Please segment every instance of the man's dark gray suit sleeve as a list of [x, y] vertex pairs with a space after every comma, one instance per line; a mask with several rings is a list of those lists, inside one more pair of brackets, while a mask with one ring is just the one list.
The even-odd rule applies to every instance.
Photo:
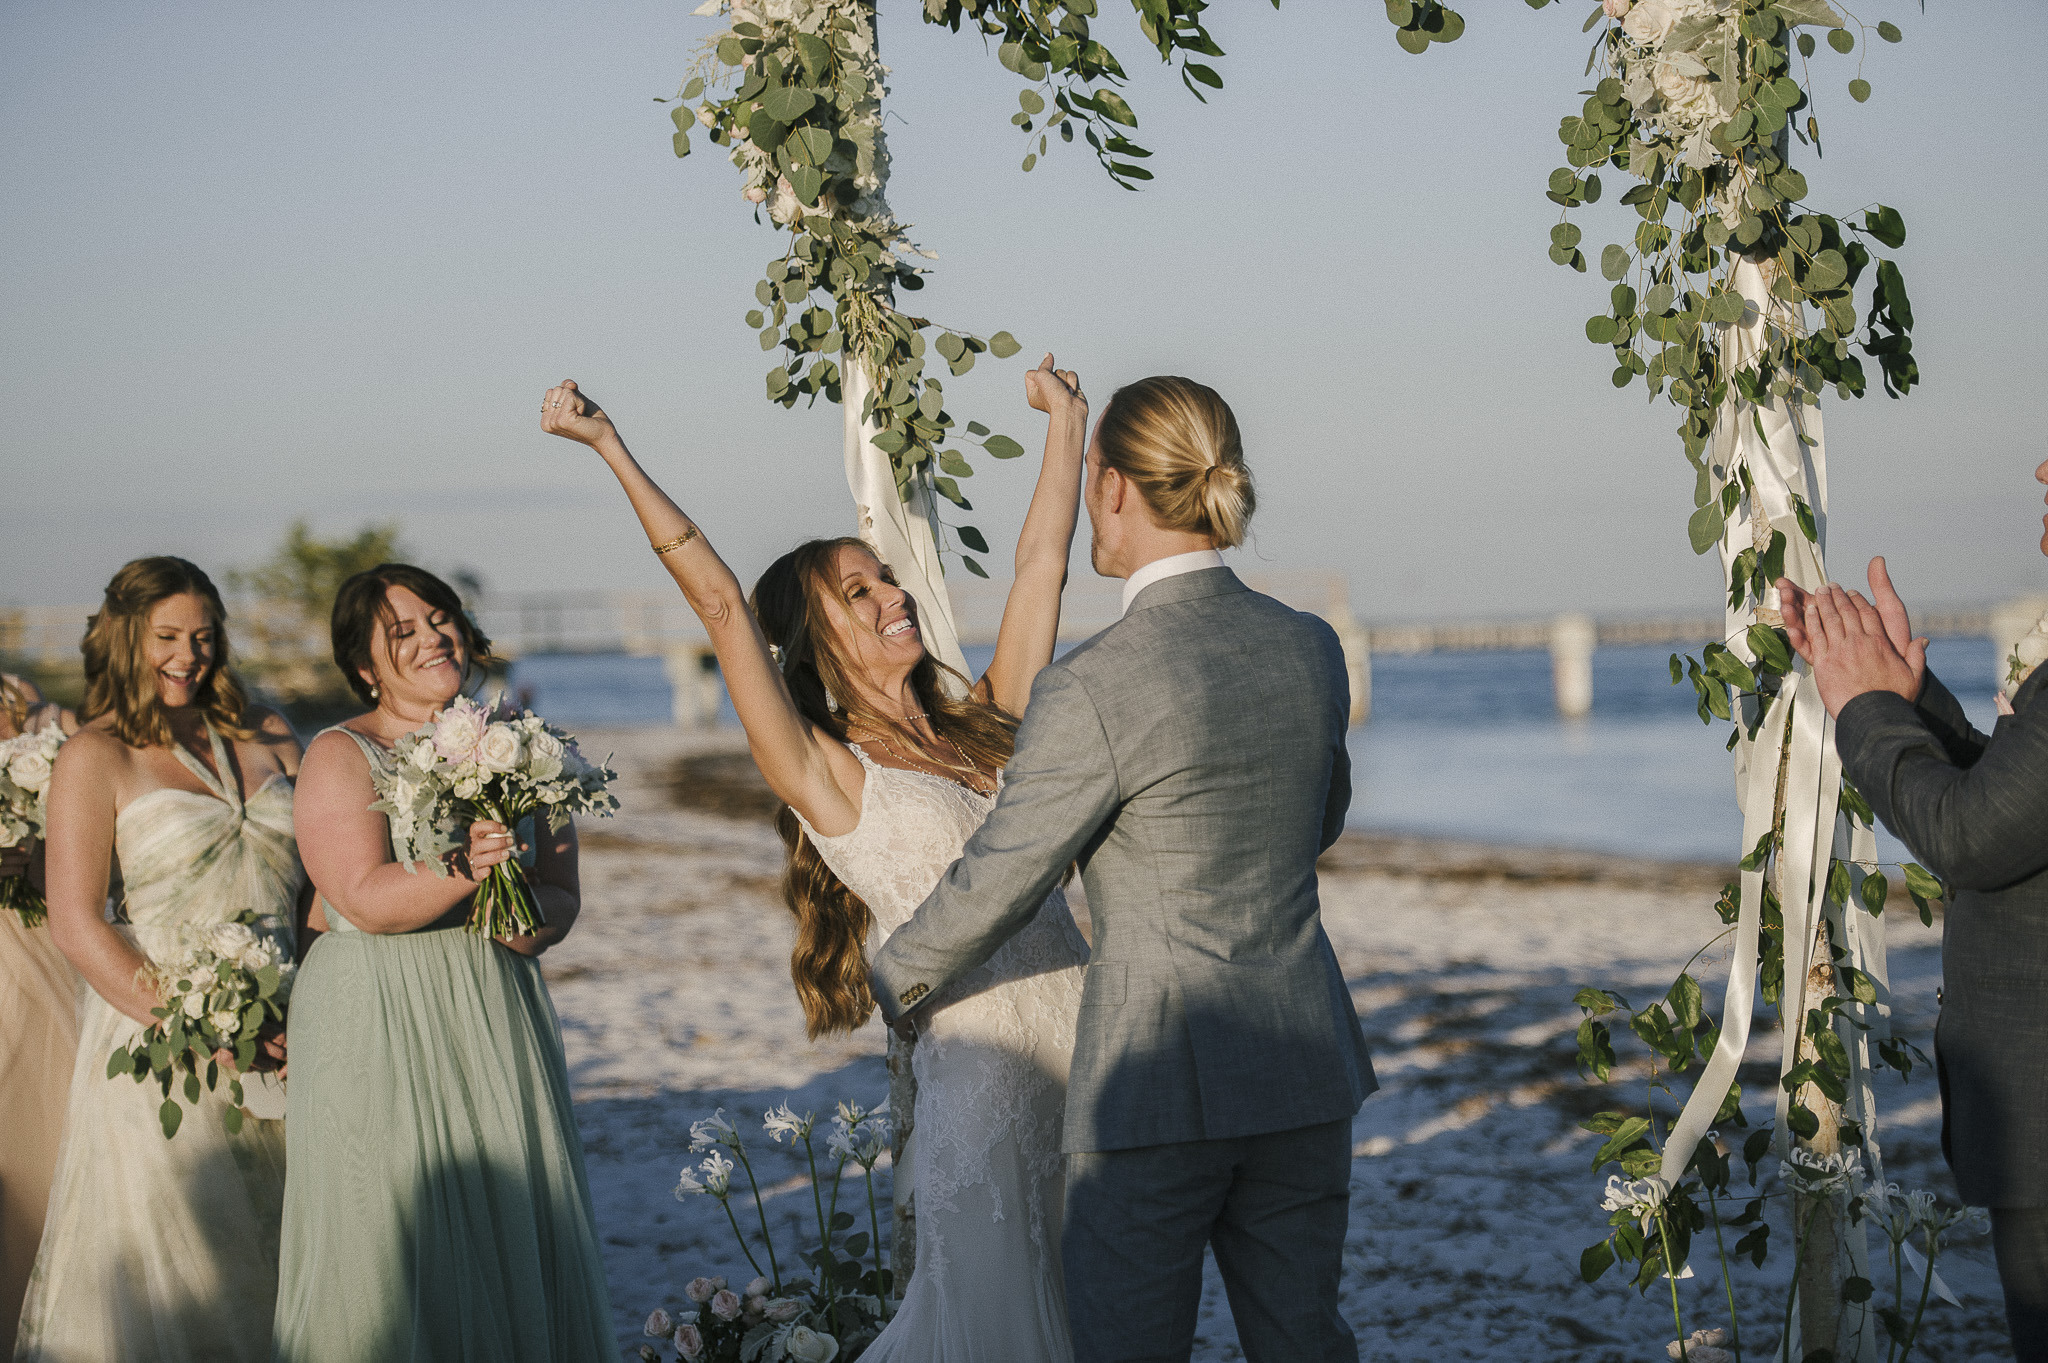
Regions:
[[1346, 744], [1340, 730], [1340, 737], [1334, 748], [1329, 788], [1326, 801], [1320, 845], [1320, 850], [1327, 851], [1337, 841], [1344, 831], [1346, 817], [1352, 796], [1351, 765]]
[[1945, 689], [1923, 695], [1921, 708], [1890, 691], [1855, 696], [1843, 709], [1837, 723], [1837, 744], [1846, 774], [1890, 830], [1960, 890], [2000, 889], [2048, 868], [2048, 707], [2038, 686], [2023, 699], [2018, 713], [2001, 719], [1992, 742], [1972, 730]]
[[1047, 667], [1036, 680], [998, 803], [912, 919], [892, 933], [871, 964], [871, 986], [885, 1018], [891, 1021], [987, 960], [1003, 943], [1030, 922], [1067, 867], [1117, 810], [1120, 798], [1114, 759], [1094, 705], [1082, 685], [1059, 667]]

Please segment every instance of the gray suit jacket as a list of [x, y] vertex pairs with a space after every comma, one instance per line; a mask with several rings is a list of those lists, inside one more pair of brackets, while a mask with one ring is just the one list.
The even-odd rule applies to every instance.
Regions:
[[872, 964], [874, 995], [891, 1020], [986, 959], [1032, 918], [1070, 864], [1079, 863], [1092, 916], [1093, 939], [1069, 1084], [1063, 1144], [1070, 1151], [1098, 1151], [1281, 1131], [1348, 1117], [1377, 1085], [1348, 990], [1320, 921], [1316, 859], [1339, 835], [1350, 797], [1347, 676], [1340, 645], [1328, 625], [1248, 589], [1228, 568], [1215, 568], [1165, 579], [1142, 590], [1122, 620], [1040, 672], [995, 809], [914, 917], [891, 936]]
[[2015, 715], [2001, 717], [1989, 736], [1973, 729], [1950, 692], [1929, 673], [1918, 705], [1890, 693], [1871, 693], [1852, 699], [1839, 716], [1836, 738], [1846, 774], [1888, 828], [1956, 890], [1944, 920], [1943, 1001], [1936, 1033], [1937, 1064], [1944, 1110], [1943, 1145], [1965, 1204], [1995, 1207], [2048, 1207], [2048, 696], [2048, 668], [2038, 669], [2013, 698]]

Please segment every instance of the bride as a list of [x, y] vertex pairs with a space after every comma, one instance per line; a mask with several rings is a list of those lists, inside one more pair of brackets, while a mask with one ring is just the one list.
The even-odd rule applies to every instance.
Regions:
[[[83, 640], [86, 686], [81, 729], [61, 750], [50, 785], [46, 857], [50, 935], [85, 981], [78, 1049], [45, 1228], [22, 1311], [15, 1363], [261, 1363], [269, 1358], [285, 1162], [283, 1122], [248, 1118], [233, 1135], [224, 1128], [228, 1084], [203, 1093], [170, 1140], [159, 1126], [157, 1089], [106, 1075], [111, 1050], [133, 1045], [160, 1002], [149, 968], [173, 963], [201, 934], [251, 908], [271, 919], [272, 948], [289, 955], [302, 874], [293, 838], [292, 801], [300, 747], [281, 715], [248, 704], [231, 669], [222, 598], [202, 570], [178, 557], [131, 561], [114, 576]], [[105, 917], [111, 871], [119, 867], [119, 922]], [[282, 1058], [281, 1040], [272, 1039], [258, 1068]]]
[[[955, 697], [921, 640], [914, 601], [859, 539], [812, 540], [778, 559], [757, 583], [750, 612], [737, 580], [691, 521], [634, 461], [608, 417], [570, 381], [547, 391], [542, 428], [593, 447], [620, 480], [654, 548], [707, 629], [758, 767], [788, 808], [777, 822], [789, 849], [784, 891], [799, 926], [791, 968], [811, 1036], [859, 1027], [873, 1012], [864, 951], [910, 917], [991, 810], [1033, 680], [1053, 653], [1081, 480], [1087, 409], [1076, 378], [1047, 358], [1026, 380], [1027, 401], [1050, 417], [1044, 464], [1018, 543], [1015, 577], [991, 666], [963, 697]], [[1059, 1255], [1064, 1180], [1059, 1138], [1086, 948], [1060, 890], [1053, 890], [1031, 925], [939, 1000], [913, 1053], [918, 1151], [911, 1168], [917, 1211], [916, 1270], [896, 1317], [862, 1356], [869, 1363], [1068, 1363], [1071, 1357]]]

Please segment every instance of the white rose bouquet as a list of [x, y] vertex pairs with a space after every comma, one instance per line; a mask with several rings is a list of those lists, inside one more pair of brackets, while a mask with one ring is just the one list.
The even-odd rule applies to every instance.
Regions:
[[231, 1052], [236, 1071], [227, 1079], [231, 1102], [223, 1117], [230, 1134], [240, 1132], [247, 1104], [242, 1080], [254, 1068], [262, 1031], [270, 1022], [282, 1023], [296, 965], [292, 959], [290, 929], [282, 918], [246, 911], [232, 920], [191, 929], [186, 954], [170, 966], [153, 966], [148, 970], [164, 1001], [151, 1012], [160, 1021], [145, 1029], [132, 1047], [118, 1047], [110, 1054], [106, 1076], [156, 1080], [165, 1096], [159, 1115], [166, 1139], [175, 1136], [184, 1111], [172, 1091], [181, 1071], [184, 1101], [197, 1105], [203, 1089], [217, 1089], [221, 1075], [217, 1052]]
[[[463, 844], [456, 832], [467, 823], [489, 818], [511, 829], [528, 816], [544, 812], [550, 830], [559, 831], [573, 814], [588, 813], [607, 818], [619, 805], [608, 789], [617, 773], [583, 759], [572, 736], [527, 710], [512, 719], [492, 720], [490, 711], [469, 697], [458, 697], [428, 724], [398, 740], [391, 769], [372, 771], [378, 801], [369, 807], [388, 816], [396, 856], [409, 870], [424, 861], [444, 876], [443, 856]], [[509, 859], [490, 868], [475, 895], [468, 929], [490, 937], [531, 935], [546, 922], [520, 860]]]
[[[45, 836], [48, 788], [58, 751], [66, 737], [55, 725], [0, 742], [0, 849], [15, 847]], [[32, 886], [25, 872], [0, 877], [0, 909], [10, 909], [19, 914], [25, 926], [33, 928], [46, 920], [47, 906], [43, 895]]]

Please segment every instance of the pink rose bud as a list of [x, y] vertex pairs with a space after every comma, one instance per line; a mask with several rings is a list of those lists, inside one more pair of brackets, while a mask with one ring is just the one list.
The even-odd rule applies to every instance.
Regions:
[[700, 1305], [710, 1300], [719, 1289], [720, 1284], [708, 1278], [700, 1277], [691, 1281], [685, 1288], [685, 1293], [691, 1301]]
[[735, 1319], [741, 1314], [742, 1306], [740, 1297], [729, 1290], [721, 1289], [712, 1296], [709, 1303], [713, 1315], [719, 1319], [729, 1321]]
[[765, 1297], [771, 1291], [773, 1286], [769, 1279], [765, 1277], [757, 1277], [749, 1282], [744, 1290], [743, 1295], [751, 1297]]
[[665, 1310], [657, 1309], [648, 1318], [644, 1327], [644, 1335], [660, 1338], [668, 1336], [673, 1332], [674, 1326], [672, 1319]]
[[746, 189], [743, 194], [743, 198], [749, 202], [758, 204], [764, 202], [767, 197], [766, 190], [758, 186]]
[[1632, 7], [1633, 0], [1603, 0], [1603, 9], [1610, 19], [1618, 20], [1624, 18]]

